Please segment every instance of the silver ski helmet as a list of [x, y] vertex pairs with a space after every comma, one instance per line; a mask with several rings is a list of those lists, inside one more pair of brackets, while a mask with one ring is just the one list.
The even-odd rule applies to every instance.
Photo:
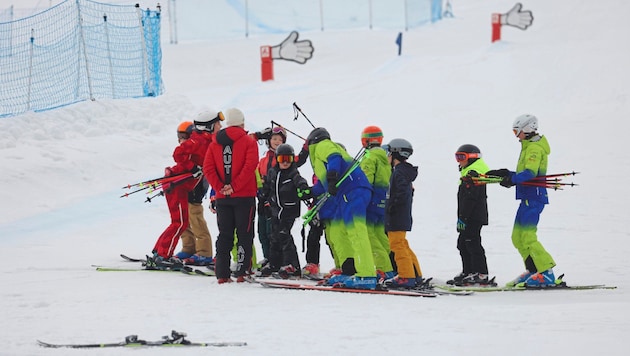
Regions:
[[413, 152], [413, 148], [410, 142], [404, 139], [396, 138], [391, 141], [387, 144], [387, 148], [388, 152], [392, 155], [392, 157], [397, 159], [403, 161], [407, 159], [411, 156]]
[[528, 134], [535, 133], [538, 129], [538, 119], [533, 115], [528, 114], [524, 114], [517, 117], [514, 121], [512, 126], [514, 134], [517, 136], [522, 132]]

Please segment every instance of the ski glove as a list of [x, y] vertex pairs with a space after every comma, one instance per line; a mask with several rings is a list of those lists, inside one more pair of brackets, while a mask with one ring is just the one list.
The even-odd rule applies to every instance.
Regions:
[[466, 228], [466, 223], [462, 219], [458, 219], [457, 221], [457, 225], [456, 226], [457, 232], [461, 232], [465, 230]]
[[486, 176], [505, 177], [510, 176], [511, 174], [511, 173], [508, 169], [502, 168], [503, 169], [494, 170], [490, 170], [486, 172]]
[[268, 127], [264, 129], [264, 130], [256, 132], [255, 135], [258, 140], [265, 139], [263, 140], [267, 140], [271, 138], [272, 134], [272, 128], [270, 127]]
[[200, 166], [196, 165], [191, 171], [192, 175], [192, 177], [197, 178], [199, 178], [203, 173], [202, 168]]
[[299, 188], [297, 188], [297, 194], [299, 199], [304, 200], [310, 199], [312, 197], [311, 192], [312, 191], [308, 188], [307, 188], [303, 190]]
[[504, 187], [509, 188], [515, 185], [512, 181], [511, 176], [512, 175], [504, 176], [500, 183], [500, 185]]
[[338, 191], [338, 187], [336, 185], [339, 180], [339, 177], [337, 172], [333, 171], [328, 171], [326, 177], [328, 184], [328, 193], [334, 196], [336, 195]]

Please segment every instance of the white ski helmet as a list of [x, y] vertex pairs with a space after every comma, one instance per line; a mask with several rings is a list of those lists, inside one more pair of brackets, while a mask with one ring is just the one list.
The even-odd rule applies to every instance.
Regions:
[[219, 111], [219, 112], [212, 110], [204, 110], [199, 113], [194, 121], [194, 125], [197, 130], [201, 131], [205, 131], [212, 132], [213, 130], [214, 123], [218, 121], [223, 121], [224, 119], [223, 113]]
[[525, 114], [518, 117], [514, 120], [513, 127], [513, 131], [517, 137], [521, 132], [528, 134], [536, 132], [538, 128], [538, 122], [537, 118], [533, 115]]

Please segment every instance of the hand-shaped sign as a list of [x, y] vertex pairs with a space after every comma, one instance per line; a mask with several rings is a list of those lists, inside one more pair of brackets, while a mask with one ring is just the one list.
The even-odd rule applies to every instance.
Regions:
[[275, 46], [261, 46], [262, 76], [262, 81], [273, 80], [273, 60], [283, 60], [292, 61], [301, 64], [305, 64], [312, 56], [314, 49], [310, 40], [304, 40], [298, 41], [299, 33], [293, 30], [283, 42]]
[[522, 7], [522, 3], [517, 3], [514, 7], [505, 14], [500, 14], [496, 13], [492, 14], [492, 43], [501, 39], [501, 26], [506, 25], [518, 28], [522, 30], [526, 30], [532, 24], [533, 20], [532, 12], [528, 10], [524, 11], [521, 11]]
[[272, 59], [280, 59], [292, 61], [303, 64], [312, 57], [314, 49], [310, 40], [297, 41], [299, 36], [298, 32], [294, 31], [280, 44], [272, 47]]
[[507, 13], [501, 15], [501, 24], [516, 27], [522, 30], [526, 30], [531, 25], [533, 21], [533, 17], [532, 12], [528, 10], [524, 11], [521, 11], [522, 7], [522, 3], [518, 3]]

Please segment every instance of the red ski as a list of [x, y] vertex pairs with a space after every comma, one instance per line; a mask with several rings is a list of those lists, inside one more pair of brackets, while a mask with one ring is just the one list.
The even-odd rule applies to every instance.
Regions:
[[422, 297], [435, 297], [438, 295], [429, 291], [399, 290], [378, 290], [357, 289], [338, 287], [314, 285], [298, 283], [294, 283], [286, 281], [263, 281], [257, 280], [258, 283], [265, 287], [272, 288], [290, 289], [299, 290], [309, 290], [331, 292], [367, 294], [395, 295], [399, 296]]

